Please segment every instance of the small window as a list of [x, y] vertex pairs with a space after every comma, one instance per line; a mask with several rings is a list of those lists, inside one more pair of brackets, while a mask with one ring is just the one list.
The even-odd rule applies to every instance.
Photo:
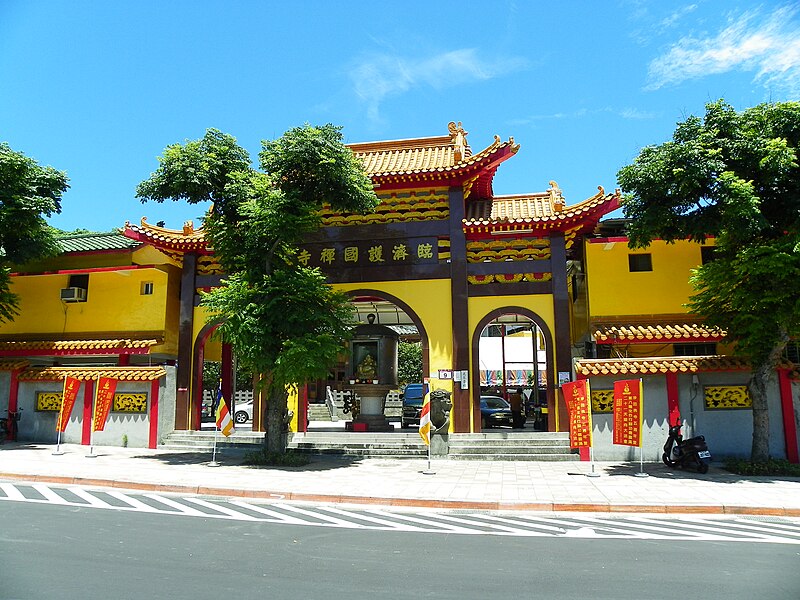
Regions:
[[141, 285], [141, 295], [151, 295], [153, 294], [154, 286], [153, 282], [142, 282]]
[[787, 344], [784, 354], [784, 358], [791, 362], [796, 364], [800, 364], [800, 342], [793, 341]]
[[629, 272], [647, 272], [652, 271], [652, 263], [651, 254], [629, 254]]
[[685, 344], [674, 344], [673, 349], [673, 354], [676, 356], [709, 356], [717, 354], [717, 347], [716, 343], [699, 343], [693, 344], [687, 343]]
[[716, 246], [701, 246], [701, 261], [703, 265], [708, 263], [715, 259]]

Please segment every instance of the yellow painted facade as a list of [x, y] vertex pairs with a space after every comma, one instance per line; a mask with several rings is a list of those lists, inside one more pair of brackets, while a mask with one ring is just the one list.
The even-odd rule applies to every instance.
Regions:
[[[584, 243], [588, 285], [588, 309], [592, 319], [613, 319], [619, 317], [681, 315], [688, 313], [685, 304], [692, 292], [689, 282], [690, 270], [701, 264], [701, 244], [687, 241], [678, 241], [671, 245], [657, 239], [646, 249], [631, 250], [625, 241], [609, 241], [588, 239]], [[650, 254], [653, 271], [630, 272], [629, 259], [630, 254]]]

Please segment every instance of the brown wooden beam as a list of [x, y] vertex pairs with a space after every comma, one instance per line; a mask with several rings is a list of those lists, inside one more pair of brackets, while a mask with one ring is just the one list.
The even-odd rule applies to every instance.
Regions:
[[[558, 386], [558, 378], [560, 373], [569, 373], [571, 378], [572, 364], [570, 329], [569, 298], [567, 272], [566, 242], [562, 232], [554, 232], [551, 237], [551, 245], [553, 273], [552, 281], [553, 293], [556, 360], [556, 377], [555, 382]], [[558, 412], [558, 431], [568, 431], [568, 417], [563, 394], [557, 393], [553, 401], [554, 407], [548, 407], [550, 416], [548, 423], [550, 431], [555, 431], [555, 414], [552, 408], [556, 408]]]
[[[463, 191], [459, 186], [449, 189], [450, 221], [449, 219], [450, 251], [451, 308], [453, 339], [453, 360], [452, 367], [454, 371], [469, 370], [469, 330], [467, 266], [466, 259], [466, 239], [463, 229], [463, 221], [465, 212]], [[462, 390], [458, 383], [453, 383], [452, 408], [453, 431], [457, 433], [469, 433], [471, 429], [470, 408], [470, 390]]]
[[196, 254], [185, 254], [183, 258], [180, 289], [179, 332], [178, 330], [178, 359], [176, 373], [177, 392], [176, 397], [175, 430], [187, 430], [191, 424], [189, 394], [192, 366], [193, 332], [196, 260]]
[[541, 260], [517, 261], [467, 263], [467, 274], [473, 276], [480, 275], [503, 274], [542, 273], [548, 273], [552, 271], [551, 262], [548, 258]]
[[469, 285], [468, 292], [470, 297], [495, 296], [533, 295], [548, 294], [552, 294], [553, 288], [550, 281], [543, 281], [539, 282], [495, 283], [476, 285]]

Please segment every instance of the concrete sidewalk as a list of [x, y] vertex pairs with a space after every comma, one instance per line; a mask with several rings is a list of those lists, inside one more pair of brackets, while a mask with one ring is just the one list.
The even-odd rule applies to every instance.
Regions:
[[306, 467], [282, 468], [259, 468], [242, 466], [242, 453], [227, 449], [217, 454], [218, 467], [209, 466], [212, 454], [95, 446], [96, 458], [87, 457], [89, 447], [77, 445], [61, 445], [64, 455], [54, 456], [55, 446], [18, 443], [0, 444], [0, 480], [44, 482], [198, 494], [282, 500], [451, 508], [558, 511], [741, 514], [775, 515], [800, 517], [800, 479], [736, 476], [713, 465], [707, 474], [671, 470], [660, 464], [646, 463], [643, 470], [650, 476], [639, 477], [639, 463], [595, 463], [594, 470], [600, 476], [590, 477], [591, 465], [585, 462], [533, 462], [433, 460], [429, 474], [427, 460], [330, 457], [315, 456]]

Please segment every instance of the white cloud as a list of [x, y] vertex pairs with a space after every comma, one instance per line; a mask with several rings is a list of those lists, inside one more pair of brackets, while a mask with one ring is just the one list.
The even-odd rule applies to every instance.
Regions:
[[493, 61], [481, 58], [475, 49], [460, 49], [420, 59], [414, 59], [386, 54], [378, 56], [372, 56], [354, 65], [349, 72], [356, 94], [366, 103], [369, 117], [374, 120], [379, 119], [379, 105], [388, 97], [404, 93], [415, 87], [425, 86], [436, 89], [467, 83], [492, 79], [526, 67], [527, 63], [524, 59], [515, 57], [498, 59]]
[[623, 119], [634, 120], [643, 120], [657, 118], [658, 114], [631, 107], [620, 108], [608, 107], [601, 107], [603, 108], [591, 109], [582, 108], [571, 112], [560, 112], [545, 114], [538, 114], [516, 119], [509, 121], [509, 125], [528, 125], [537, 121], [568, 119], [576, 119], [594, 116], [600, 114], [612, 115]]
[[760, 10], [747, 12], [732, 20], [714, 37], [686, 37], [679, 40], [666, 53], [651, 62], [648, 69], [648, 82], [645, 89], [653, 90], [713, 74], [720, 74], [735, 70], [755, 72], [755, 80], [767, 86], [795, 95], [800, 92], [800, 24], [797, 19], [798, 9], [787, 5], [765, 16]]

